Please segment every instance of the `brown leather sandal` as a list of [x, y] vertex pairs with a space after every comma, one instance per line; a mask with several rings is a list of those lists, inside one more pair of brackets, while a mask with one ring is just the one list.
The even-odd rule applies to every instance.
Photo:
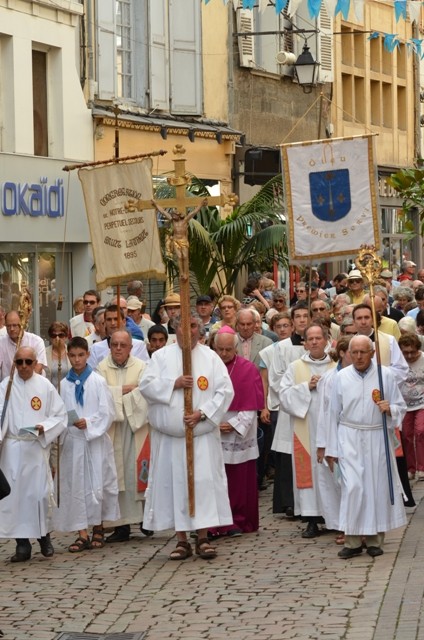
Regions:
[[178, 541], [176, 547], [169, 556], [169, 560], [184, 560], [192, 556], [193, 554], [192, 548], [189, 542], [185, 541]]
[[90, 548], [93, 549], [100, 549], [104, 547], [105, 545], [104, 535], [104, 531], [102, 526], [98, 527], [93, 527], [93, 531], [92, 535]]
[[217, 553], [216, 548], [212, 546], [207, 538], [197, 539], [195, 548], [196, 554], [203, 559], [212, 559], [216, 557]]

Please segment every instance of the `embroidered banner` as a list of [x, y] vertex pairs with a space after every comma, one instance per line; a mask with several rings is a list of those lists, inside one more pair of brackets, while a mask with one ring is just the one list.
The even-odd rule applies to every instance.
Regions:
[[80, 169], [78, 173], [82, 185], [95, 262], [97, 287], [101, 289], [118, 283], [124, 278], [128, 280], [134, 277], [165, 279], [165, 269], [161, 253], [156, 214], [154, 209], [130, 212], [125, 206], [130, 199], [153, 199], [152, 172], [152, 161], [150, 157], [140, 161]]
[[372, 136], [359, 136], [354, 137], [281, 145], [282, 155], [283, 177], [285, 189], [286, 213], [289, 237], [288, 242], [290, 262], [295, 263], [310, 262], [314, 260], [336, 260], [343, 256], [356, 255], [361, 245], [368, 244], [380, 249], [380, 238], [377, 205], [376, 173], [374, 165]]

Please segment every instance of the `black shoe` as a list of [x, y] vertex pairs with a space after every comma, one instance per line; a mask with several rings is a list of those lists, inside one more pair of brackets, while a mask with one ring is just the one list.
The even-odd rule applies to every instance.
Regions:
[[105, 540], [106, 543], [115, 543], [128, 541], [130, 538], [130, 525], [122, 525], [114, 528], [114, 532], [108, 537]]
[[294, 516], [294, 508], [292, 507], [287, 507], [285, 511], [285, 516], [289, 518], [293, 518]]
[[309, 539], [317, 537], [320, 535], [320, 531], [317, 524], [314, 522], [308, 522], [307, 528], [301, 534], [302, 538], [306, 538]]
[[11, 558], [12, 563], [22, 562], [30, 560], [31, 554], [32, 546], [28, 539], [16, 539], [17, 544], [15, 554]]
[[355, 548], [351, 548], [343, 547], [338, 553], [338, 557], [344, 559], [348, 559], [354, 557], [354, 556], [362, 554], [362, 546]]
[[381, 555], [384, 553], [382, 549], [380, 547], [370, 546], [368, 548], [367, 546], [367, 551], [368, 555], [372, 557], [376, 557]]
[[238, 537], [242, 536], [243, 533], [241, 529], [236, 528], [228, 531], [226, 535], [228, 536], [226, 537]]
[[38, 540], [40, 547], [41, 552], [44, 557], [52, 557], [54, 554], [54, 548], [51, 542], [50, 535], [51, 534], [47, 534], [47, 535], [42, 537]]
[[143, 522], [141, 522], [140, 525], [140, 529], [141, 533], [147, 537], [151, 537], [154, 535], [154, 531], [143, 528]]

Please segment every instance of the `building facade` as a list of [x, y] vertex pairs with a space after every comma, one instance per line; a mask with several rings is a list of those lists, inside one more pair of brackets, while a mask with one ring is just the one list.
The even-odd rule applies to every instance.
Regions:
[[[334, 91], [332, 108], [335, 136], [347, 136], [368, 133], [375, 134], [375, 151], [377, 168], [381, 231], [383, 249], [382, 254], [384, 266], [398, 273], [403, 259], [412, 260], [422, 266], [422, 242], [418, 215], [413, 213], [406, 215], [402, 209], [402, 200], [388, 183], [387, 178], [399, 169], [414, 166], [415, 159], [421, 155], [420, 142], [419, 110], [417, 110], [417, 99], [420, 93], [419, 58], [408, 49], [408, 44], [418, 31], [418, 26], [413, 27], [409, 19], [396, 21], [392, 3], [371, 0], [365, 4], [363, 18], [359, 21], [352, 7], [347, 20], [342, 20], [339, 14], [335, 22], [334, 53], [335, 64]], [[383, 35], [396, 33], [400, 42], [391, 52], [386, 48]]]
[[[31, 2], [19, 1], [12, 4], [4, 0], [0, 0], [0, 257], [1, 302], [5, 307], [16, 306], [20, 290], [27, 286], [33, 295], [33, 311], [30, 327], [45, 336], [49, 323], [56, 318], [67, 321], [72, 314], [72, 294], [93, 285], [92, 261], [84, 204], [77, 176], [63, 171], [64, 164], [93, 159], [93, 133], [91, 113], [87, 106], [80, 83], [78, 42], [82, 4], [66, 0]], [[58, 311], [55, 304], [60, 293], [63, 297], [62, 308]]]

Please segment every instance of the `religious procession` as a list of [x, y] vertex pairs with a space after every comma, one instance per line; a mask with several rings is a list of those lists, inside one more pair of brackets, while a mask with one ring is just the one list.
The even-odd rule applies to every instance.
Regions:
[[[405, 257], [396, 275], [386, 266], [377, 220], [372, 135], [314, 143], [281, 145], [290, 266], [295, 277], [281, 287], [278, 271], [248, 273], [241, 299], [212, 287], [192, 297], [190, 262], [190, 229], [197, 215], [211, 207], [235, 207], [236, 195], [196, 196], [187, 192], [192, 180], [186, 170], [185, 148], [176, 145], [173, 176], [166, 178], [176, 197], [155, 199], [152, 178], [153, 153], [133, 158], [66, 166], [66, 171], [78, 170], [91, 232], [97, 285], [75, 300], [75, 315], [66, 322], [55, 319], [48, 328], [48, 348], [42, 337], [28, 330], [32, 309], [31, 292], [25, 287], [13, 301], [7, 278], [2, 281], [0, 356], [1, 474], [0, 537], [17, 541], [11, 563], [31, 561], [35, 540], [46, 558], [54, 556], [54, 532], [75, 532], [69, 553], [78, 554], [129, 541], [135, 526], [147, 538], [167, 529], [175, 531], [176, 545], [168, 560], [184, 561], [194, 554], [205, 560], [216, 559], [219, 537], [239, 537], [259, 530], [259, 492], [273, 482], [273, 514], [305, 523], [300, 536], [306, 541], [333, 530], [338, 558], [346, 560], [366, 552], [372, 559], [383, 554], [385, 533], [406, 524], [406, 509], [415, 506], [410, 482], [424, 479], [423, 419], [424, 403], [422, 337], [424, 322], [424, 270]], [[159, 239], [159, 221], [166, 221], [170, 231], [167, 253], [177, 261], [178, 277], [154, 309], [146, 309], [143, 278], [167, 279]], [[349, 268], [330, 279], [316, 266], [324, 254], [328, 262], [350, 258]], [[368, 171], [353, 172], [354, 165], [367, 161]], [[306, 198], [302, 186], [307, 180], [311, 186]], [[58, 311], [64, 296], [56, 291]], [[104, 300], [104, 291], [117, 293]]]
[[[338, 557], [345, 560], [365, 552], [373, 558], [382, 554], [385, 533], [406, 523], [405, 508], [414, 508], [413, 483], [424, 479], [423, 413], [424, 409], [424, 269], [407, 260], [397, 281], [388, 269], [379, 270], [375, 253], [365, 248], [354, 269], [326, 281], [325, 274], [312, 267], [296, 285], [292, 298], [272, 280], [272, 273], [250, 274], [241, 301], [228, 294], [217, 299], [211, 290], [196, 298], [194, 308], [183, 309], [180, 293], [170, 292], [150, 315], [145, 310], [142, 281], [128, 281], [125, 294], [102, 306], [98, 290], [87, 290], [69, 323], [53, 322], [49, 328], [49, 346], [38, 336], [25, 329], [31, 301], [23, 296], [20, 310], [10, 310], [2, 297], [0, 345], [2, 440], [0, 463], [3, 491], [0, 506], [0, 537], [17, 540], [11, 563], [30, 561], [35, 540], [46, 558], [54, 556], [54, 532], [75, 532], [76, 538], [67, 551], [76, 554], [128, 541], [135, 527], [147, 538], [162, 530], [175, 529], [177, 541], [169, 560], [185, 560], [195, 552], [202, 559], [215, 559], [219, 537], [237, 537], [259, 530], [259, 492], [273, 482], [273, 513], [305, 523], [301, 535], [306, 541], [332, 529]], [[188, 335], [189, 373], [185, 368], [184, 321]]]

